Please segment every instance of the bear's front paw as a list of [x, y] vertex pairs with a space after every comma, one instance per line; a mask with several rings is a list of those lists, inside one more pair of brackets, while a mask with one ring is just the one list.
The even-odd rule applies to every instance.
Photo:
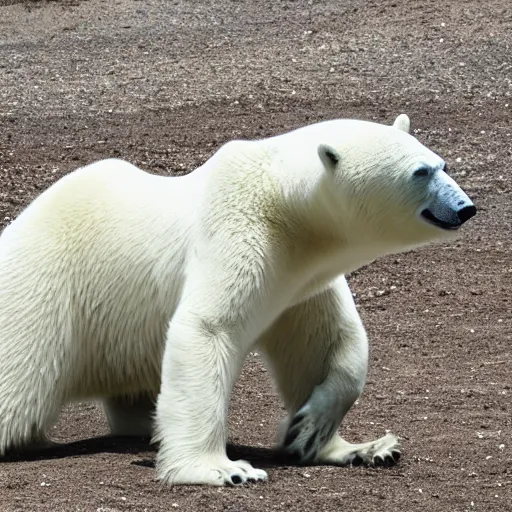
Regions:
[[230, 485], [239, 485], [251, 482], [261, 481], [265, 481], [268, 477], [266, 472], [259, 469], [253, 468], [251, 464], [243, 460], [232, 461], [226, 457], [205, 458], [177, 467], [174, 465], [169, 465], [162, 461], [157, 461], [157, 479], [170, 484], [209, 485], [217, 486]]
[[335, 433], [337, 425], [335, 418], [326, 413], [320, 414], [310, 403], [306, 403], [294, 416], [288, 428], [282, 448], [283, 452], [301, 463], [305, 463], [314, 461], [322, 449]]
[[401, 452], [398, 439], [392, 434], [388, 434], [375, 442], [372, 455], [371, 464], [375, 466], [385, 466], [394, 465], [401, 457]]
[[364, 443], [354, 444], [349, 443], [338, 436], [334, 437], [319, 455], [318, 461], [324, 464], [347, 465], [389, 466], [394, 464], [400, 459], [401, 455], [398, 439], [393, 434], [388, 434], [376, 440]]

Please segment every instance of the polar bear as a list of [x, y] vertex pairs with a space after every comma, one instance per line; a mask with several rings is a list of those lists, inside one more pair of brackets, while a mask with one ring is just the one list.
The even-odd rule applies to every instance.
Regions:
[[368, 358], [367, 338], [344, 275], [381, 256], [452, 236], [477, 211], [469, 198], [446, 173], [445, 161], [409, 135], [409, 118], [401, 114], [391, 126], [355, 120], [330, 120], [264, 140], [229, 142], [199, 168], [183, 178], [151, 175], [121, 160], [103, 160], [68, 174], [35, 199], [0, 236], [0, 453], [42, 444], [64, 403], [97, 397], [103, 400], [113, 435], [151, 435], [159, 445], [156, 467], [158, 479], [171, 484], [239, 484], [268, 477], [265, 472], [242, 460], [232, 461], [226, 456], [226, 420], [230, 393], [248, 352], [257, 347], [267, 360], [289, 413], [281, 449], [303, 463], [340, 465], [392, 461], [400, 454], [397, 439], [391, 434], [367, 443], [350, 444], [338, 435], [339, 425], [364, 388]]

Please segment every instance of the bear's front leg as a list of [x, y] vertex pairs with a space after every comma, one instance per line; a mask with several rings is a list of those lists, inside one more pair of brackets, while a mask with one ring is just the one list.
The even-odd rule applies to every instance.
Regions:
[[310, 463], [340, 465], [389, 465], [394, 463], [400, 458], [399, 441], [393, 434], [388, 434], [376, 440], [363, 443], [349, 443], [338, 435], [337, 430], [344, 415], [340, 406], [340, 397], [334, 394], [329, 377], [323, 384], [316, 387], [308, 400], [293, 417], [288, 427], [283, 444], [283, 450], [305, 464]]
[[264, 480], [268, 477], [264, 471], [254, 468], [244, 460], [232, 461], [226, 456], [227, 426], [227, 413], [232, 386], [240, 371], [247, 350], [233, 332], [218, 327], [203, 317], [189, 312], [186, 303], [171, 321], [164, 356], [161, 392], [158, 398], [154, 441], [160, 442], [156, 465], [158, 479], [171, 484], [183, 484], [236, 485], [251, 481]]
[[338, 429], [344, 417], [361, 393], [366, 379], [368, 352], [367, 338], [345, 278], [340, 276], [330, 289], [286, 311], [260, 341], [260, 346], [268, 359], [290, 414], [282, 444], [282, 450], [301, 463], [312, 463], [342, 465], [359, 463], [374, 464], [392, 463], [400, 454], [396, 437], [390, 434], [371, 442], [359, 444], [350, 444], [338, 435]]

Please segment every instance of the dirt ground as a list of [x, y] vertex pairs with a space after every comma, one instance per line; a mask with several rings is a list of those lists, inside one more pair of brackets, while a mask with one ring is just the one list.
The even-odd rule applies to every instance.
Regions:
[[341, 426], [343, 435], [354, 441], [380, 436], [388, 429], [403, 438], [403, 458], [394, 468], [293, 467], [277, 460], [271, 450], [283, 407], [258, 357], [250, 357], [234, 392], [230, 422], [231, 455], [246, 458], [269, 471], [269, 483], [236, 488], [163, 487], [154, 480], [154, 452], [144, 440], [109, 439], [103, 413], [96, 404], [82, 403], [66, 408], [52, 435], [64, 445], [32, 460], [0, 461], [0, 511], [249, 511], [272, 510], [323, 511], [512, 511], [512, 362], [511, 353], [512, 331], [512, 172], [512, 11], [510, 0], [369, 0], [284, 1], [242, 0], [149, 0], [0, 2], [0, 226], [5, 226], [35, 196], [71, 169], [98, 159], [118, 156], [159, 174], [181, 174], [196, 168], [228, 139], [264, 137], [327, 118], [352, 117], [391, 123], [399, 112], [409, 113], [416, 136], [446, 158], [451, 173], [478, 205], [479, 214], [466, 225], [459, 241], [384, 259], [354, 273], [349, 279], [371, 340], [371, 365], [365, 393]]

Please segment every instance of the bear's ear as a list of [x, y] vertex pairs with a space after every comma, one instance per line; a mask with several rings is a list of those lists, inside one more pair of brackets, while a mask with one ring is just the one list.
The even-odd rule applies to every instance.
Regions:
[[393, 128], [394, 127], [398, 129], [407, 133], [409, 133], [410, 129], [410, 121], [409, 117], [405, 114], [400, 114], [396, 119], [393, 124]]
[[319, 157], [326, 168], [331, 171], [335, 169], [338, 164], [340, 160], [340, 155], [335, 149], [328, 145], [324, 144], [320, 144], [317, 149]]

